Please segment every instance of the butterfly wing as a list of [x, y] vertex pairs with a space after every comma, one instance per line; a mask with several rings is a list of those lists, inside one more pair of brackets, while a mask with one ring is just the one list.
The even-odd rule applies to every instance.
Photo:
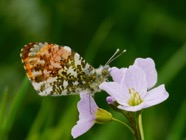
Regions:
[[92, 66], [85, 62], [85, 61], [80, 55], [69, 48], [70, 47], [64, 46], [59, 46], [55, 44], [43, 43], [30, 43], [26, 45], [25, 45], [20, 54], [25, 69], [28, 77], [30, 80], [35, 90], [38, 91], [39, 95], [44, 96], [51, 95], [56, 96], [65, 95], [76, 94], [82, 91], [87, 90], [88, 90], [89, 93], [92, 90], [90, 85], [95, 82], [96, 78], [96, 71]]

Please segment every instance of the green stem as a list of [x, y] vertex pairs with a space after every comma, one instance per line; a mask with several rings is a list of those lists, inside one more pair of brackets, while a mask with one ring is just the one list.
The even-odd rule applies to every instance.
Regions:
[[122, 121], [115, 118], [112, 118], [112, 120], [121, 124], [127, 127], [132, 134], [134, 135], [134, 131], [133, 130], [129, 125], [124, 122], [122, 122]]
[[127, 113], [123, 112], [125, 116], [126, 116], [130, 123], [134, 133], [135, 140], [144, 140], [143, 130], [142, 123], [141, 112], [125, 112]]
[[140, 114], [138, 119], [139, 127], [140, 134], [141, 138], [141, 140], [144, 140], [144, 135], [142, 121], [142, 114]]
[[142, 140], [141, 137], [139, 127], [139, 123], [138, 118], [134, 118], [132, 125], [133, 127], [134, 132], [134, 136], [136, 140]]

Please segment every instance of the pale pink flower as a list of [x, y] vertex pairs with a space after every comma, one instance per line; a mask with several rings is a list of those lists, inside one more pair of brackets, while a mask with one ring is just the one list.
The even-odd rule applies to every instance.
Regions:
[[143, 109], [160, 103], [167, 99], [169, 95], [165, 88], [164, 84], [161, 85], [153, 89], [149, 90], [147, 90], [151, 88], [156, 84], [157, 80], [157, 70], [156, 72], [154, 61], [150, 58], [143, 59], [141, 58], [137, 58], [134, 63], [133, 65], [128, 68], [123, 68], [119, 69], [115, 67], [114, 67], [110, 69], [110, 73], [114, 81], [115, 82], [103, 82], [99, 87], [104, 90], [118, 102], [118, 108], [123, 110], [135, 112]]
[[71, 133], [74, 139], [81, 135], [87, 132], [95, 123], [99, 124], [103, 124], [111, 121], [112, 120], [112, 116], [111, 113], [101, 108], [98, 108], [98, 107], [95, 102], [92, 96], [89, 94], [85, 92], [82, 92], [80, 95], [80, 101], [78, 102], [79, 120], [76, 125], [72, 128], [72, 132]]
[[76, 125], [72, 128], [72, 132], [71, 133], [74, 139], [75, 138], [76, 138], [81, 135], [85, 133], [93, 126], [95, 122], [94, 123], [95, 118], [95, 114], [98, 108], [98, 107], [95, 102], [91, 95], [90, 95], [86, 93], [81, 93], [80, 95], [81, 99], [78, 103], [79, 119], [79, 120]]

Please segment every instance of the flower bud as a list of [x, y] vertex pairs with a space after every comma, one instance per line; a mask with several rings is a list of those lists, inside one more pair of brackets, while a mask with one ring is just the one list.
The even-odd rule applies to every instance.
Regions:
[[108, 96], [106, 99], [107, 103], [110, 105], [114, 105], [115, 100], [112, 96]]
[[109, 112], [103, 109], [99, 108], [98, 108], [95, 114], [95, 123], [102, 124], [109, 122], [112, 120], [112, 114]]

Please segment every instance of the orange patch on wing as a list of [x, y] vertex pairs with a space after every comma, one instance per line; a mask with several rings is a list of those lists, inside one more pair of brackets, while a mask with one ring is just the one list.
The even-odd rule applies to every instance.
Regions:
[[32, 80], [34, 79], [34, 77], [31, 70], [31, 66], [29, 62], [29, 57], [27, 57], [26, 59], [25, 57], [24, 63], [26, 64], [24, 65], [27, 72], [28, 77]]

